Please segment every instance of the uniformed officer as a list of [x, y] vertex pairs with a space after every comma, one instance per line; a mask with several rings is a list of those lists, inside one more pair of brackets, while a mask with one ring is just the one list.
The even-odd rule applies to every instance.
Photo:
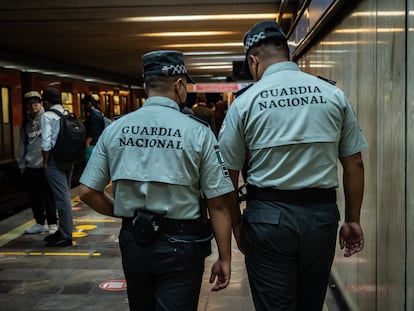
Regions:
[[247, 206], [242, 220], [239, 207], [232, 210], [235, 236], [239, 246], [245, 253], [245, 260], [254, 303], [257, 310], [322, 310], [331, 266], [333, 260], [339, 216], [335, 190], [338, 186], [337, 165], [338, 157], [343, 167], [343, 182], [345, 198], [345, 219], [340, 231], [340, 246], [345, 249], [345, 257], [362, 250], [364, 245], [363, 234], [360, 224], [360, 212], [363, 194], [364, 176], [363, 163], [360, 152], [368, 146], [360, 130], [352, 108], [342, 91], [326, 81], [302, 72], [295, 63], [289, 61], [289, 51], [286, 38], [280, 26], [275, 21], [261, 21], [254, 25], [244, 36], [245, 62], [256, 82], [243, 94], [236, 98], [226, 117], [219, 136], [220, 146], [235, 185], [245, 159], [245, 147], [249, 153]]
[[[81, 199], [97, 211], [104, 214], [123, 218], [119, 240], [130, 308], [132, 310], [192, 310], [196, 311], [204, 267], [204, 261], [210, 241], [200, 217], [199, 197], [201, 190], [207, 199], [210, 218], [218, 248], [219, 257], [212, 267], [210, 282], [216, 281], [213, 291], [221, 290], [229, 285], [231, 252], [231, 217], [225, 195], [234, 190], [228, 171], [222, 159], [216, 138], [211, 130], [203, 124], [180, 112], [180, 105], [186, 102], [187, 82], [193, 82], [186, 71], [182, 53], [175, 51], [153, 51], [142, 56], [144, 87], [148, 97], [142, 108], [124, 116], [104, 131], [81, 178]], [[110, 180], [113, 186], [113, 201], [103, 191]]]

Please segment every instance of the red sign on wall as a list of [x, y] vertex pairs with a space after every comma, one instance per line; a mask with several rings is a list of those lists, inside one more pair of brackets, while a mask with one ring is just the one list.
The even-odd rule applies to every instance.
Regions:
[[236, 92], [244, 87], [249, 84], [243, 83], [200, 83], [198, 84], [188, 84], [187, 86], [188, 92], [194, 92], [215, 93], [232, 92]]

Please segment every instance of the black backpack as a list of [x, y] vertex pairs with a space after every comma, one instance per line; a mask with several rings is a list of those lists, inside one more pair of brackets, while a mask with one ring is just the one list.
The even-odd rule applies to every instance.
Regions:
[[86, 138], [86, 132], [83, 123], [79, 120], [75, 114], [68, 111], [66, 115], [54, 109], [49, 109], [60, 117], [60, 129], [56, 143], [52, 150], [53, 155], [60, 169], [65, 170], [70, 169], [75, 162], [82, 162], [85, 160]]

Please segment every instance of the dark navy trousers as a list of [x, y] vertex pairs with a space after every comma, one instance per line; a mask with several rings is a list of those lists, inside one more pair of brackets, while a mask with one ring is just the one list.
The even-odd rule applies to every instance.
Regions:
[[250, 200], [247, 204], [244, 216], [243, 246], [245, 250], [245, 261], [254, 304], [257, 311], [300, 310], [322, 310], [328, 283], [330, 271], [334, 256], [339, 217], [339, 212], [336, 203], [298, 204]]
[[44, 225], [46, 220], [48, 225], [53, 224], [57, 224], [56, 208], [53, 201], [53, 196], [48, 182], [45, 175], [43, 168], [26, 168], [23, 175], [30, 197], [34, 219], [35, 219], [37, 224]]
[[[135, 311], [177, 311], [181, 310], [192, 311], [196, 311], [197, 309], [204, 268], [205, 251], [202, 244], [196, 244], [170, 243], [165, 236], [158, 237], [152, 244], [145, 246], [140, 245], [135, 242], [132, 231], [132, 226], [123, 224], [119, 237], [123, 268], [127, 284], [127, 291], [130, 310]], [[188, 237], [179, 236], [180, 239], [187, 238], [191, 240], [197, 237], [186, 236]]]

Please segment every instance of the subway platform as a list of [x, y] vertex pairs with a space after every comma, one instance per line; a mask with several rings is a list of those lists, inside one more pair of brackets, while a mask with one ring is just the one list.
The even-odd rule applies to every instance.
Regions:
[[[118, 244], [118, 235], [121, 225], [121, 220], [96, 213], [80, 200], [75, 187], [72, 191], [72, 204], [74, 228], [73, 237], [73, 246], [56, 248], [45, 247], [44, 238], [47, 234], [38, 234], [32, 235], [24, 234], [24, 230], [34, 223], [30, 208], [0, 222], [0, 311], [65, 310], [101, 310], [120, 311], [129, 310], [126, 292], [126, 285], [122, 269], [120, 252]], [[200, 297], [198, 311], [250, 311], [254, 310], [242, 253], [238, 249], [233, 239], [231, 283], [227, 289], [217, 292], [210, 292], [211, 286], [208, 281], [212, 264], [217, 257], [216, 244], [212, 242], [213, 254], [206, 258], [206, 265]], [[324, 311], [344, 310], [337, 306], [333, 287], [329, 286]]]

